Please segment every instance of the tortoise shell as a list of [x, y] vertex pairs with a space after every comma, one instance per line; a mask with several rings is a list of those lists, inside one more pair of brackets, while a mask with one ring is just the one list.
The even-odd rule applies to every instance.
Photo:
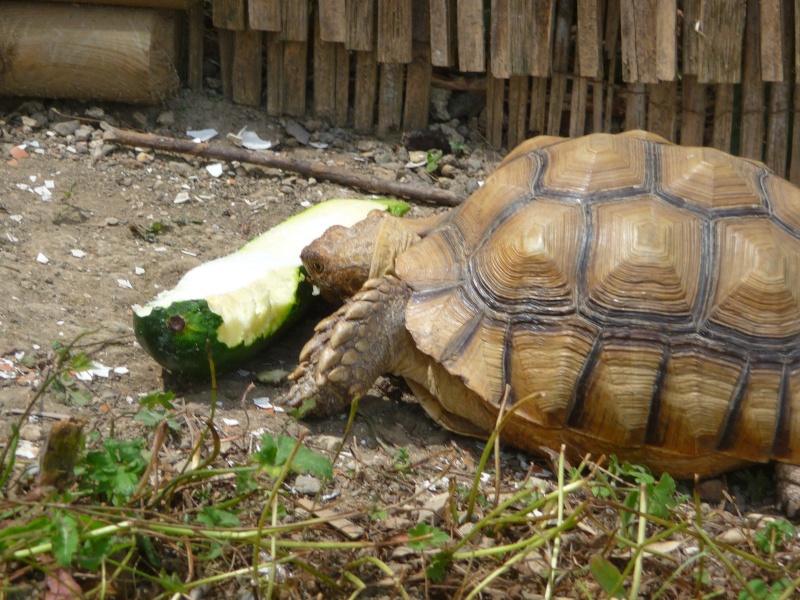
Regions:
[[[503, 433], [513, 445], [532, 450], [566, 443], [574, 452], [613, 453], [680, 477], [718, 472], [750, 462], [779, 461], [800, 464], [800, 190], [759, 164], [711, 149], [680, 147], [647, 133], [597, 134], [573, 140], [536, 137], [511, 153], [483, 186], [440, 227], [398, 257], [394, 271], [413, 291], [406, 309], [406, 325], [417, 347], [434, 360], [429, 377], [441, 390], [409, 382], [427, 410], [448, 427], [469, 433], [473, 423], [492, 423], [503, 405], [514, 413]], [[467, 393], [446, 393], [449, 385], [467, 387]]]

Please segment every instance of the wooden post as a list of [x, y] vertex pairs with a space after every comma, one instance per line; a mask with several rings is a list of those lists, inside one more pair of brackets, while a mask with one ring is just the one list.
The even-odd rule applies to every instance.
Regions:
[[413, 60], [407, 66], [406, 88], [405, 101], [403, 111], [403, 128], [406, 132], [426, 127], [428, 123], [431, 79], [432, 70], [430, 54], [430, 44], [424, 41], [413, 41]]
[[526, 139], [529, 75], [514, 75], [509, 78], [508, 111], [508, 124], [507, 145], [508, 149], [512, 149], [518, 145]]
[[[180, 83], [176, 69], [177, 45], [177, 23], [173, 13], [136, 8], [10, 2], [0, 4], [0, 89], [6, 95], [73, 98], [100, 101], [115, 101], [139, 104], [156, 104], [177, 90]], [[54, 40], [54, 31], [58, 33], [57, 44]]]
[[[789, 124], [790, 95], [793, 86], [787, 81], [772, 81], [769, 102], [765, 163], [778, 174], [782, 176], [787, 176], [788, 143], [790, 139], [788, 134]], [[780, 49], [779, 60], [780, 66], [772, 71], [769, 76], [779, 76], [790, 72], [790, 63], [792, 55], [792, 41], [794, 34], [789, 25], [794, 23], [791, 13], [791, 3], [786, 2], [785, 7], [790, 14], [782, 14], [780, 5], [777, 11], [763, 11], [767, 3], [761, 2], [761, 20], [767, 19], [777, 19], [777, 26], [765, 26], [762, 22], [762, 74], [763, 72], [764, 49], [763, 38], [766, 32], [772, 32], [777, 36], [779, 41], [773, 45]]]
[[398, 132], [401, 126], [404, 76], [405, 65], [397, 63], [382, 63], [380, 67], [380, 83], [378, 107], [378, 125], [377, 132], [379, 136], [384, 136], [390, 133]]
[[433, 66], [444, 67], [449, 67], [454, 63], [453, 52], [455, 33], [455, 0], [429, 0], [431, 41], [431, 61]]
[[458, 42], [459, 70], [464, 71], [485, 71], [485, 55], [484, 48], [485, 38], [483, 16], [483, 0], [457, 0]]
[[744, 61], [743, 69], [741, 139], [739, 155], [745, 157], [757, 160], [763, 160], [764, 135], [764, 117], [763, 113], [764, 99], [764, 85], [761, 78], [760, 57], [759, 0], [748, 0], [745, 30]]
[[377, 59], [379, 63], [407, 63], [412, 61], [412, 0], [382, 0], [378, 2], [377, 43]]
[[233, 56], [233, 61], [231, 77], [232, 81], [232, 89], [231, 98], [235, 103], [256, 106], [261, 103], [262, 45], [262, 32], [258, 31], [234, 31]]
[[547, 128], [547, 135], [561, 135], [561, 124], [566, 93], [567, 75], [569, 71], [570, 37], [570, 30], [572, 25], [574, 4], [571, 0], [558, 0], [557, 5], [553, 62], [553, 72], [551, 80], [550, 97], [550, 104]]
[[377, 63], [374, 50], [369, 51], [356, 51], [356, 66], [354, 100], [354, 127], [356, 131], [365, 132], [372, 132], [374, 121], [377, 80]]
[[[702, 0], [699, 21], [701, 29], [698, 44], [698, 82], [703, 83], [715, 83], [732, 84], [739, 83], [741, 79], [741, 64], [745, 17], [746, 0]], [[728, 90], [721, 90], [721, 96], [727, 98]]]

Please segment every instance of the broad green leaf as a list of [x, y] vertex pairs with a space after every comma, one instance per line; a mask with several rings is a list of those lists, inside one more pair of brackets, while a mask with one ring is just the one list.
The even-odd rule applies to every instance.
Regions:
[[51, 540], [54, 556], [61, 566], [66, 567], [70, 566], [74, 555], [78, 549], [79, 541], [78, 524], [76, 518], [70, 514], [62, 511], [57, 511], [52, 519], [53, 529], [51, 536]]
[[593, 575], [602, 588], [608, 593], [617, 586], [617, 592], [614, 597], [623, 597], [622, 588], [621, 583], [618, 587], [621, 578], [621, 574], [617, 567], [600, 554], [594, 554], [590, 560], [590, 569]]

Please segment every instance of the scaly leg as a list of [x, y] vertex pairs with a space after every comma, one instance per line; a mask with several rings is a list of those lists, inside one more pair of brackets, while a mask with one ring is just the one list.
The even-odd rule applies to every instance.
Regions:
[[776, 464], [776, 472], [778, 479], [777, 489], [778, 503], [787, 514], [788, 516], [793, 517], [800, 512], [800, 466], [781, 463]]
[[318, 325], [314, 336], [301, 351], [299, 367], [289, 377], [296, 382], [282, 403], [296, 409], [308, 398], [316, 401], [312, 414], [325, 415], [342, 410], [355, 397], [366, 393], [379, 375], [391, 371], [404, 353], [409, 351], [410, 337], [405, 327], [404, 312], [411, 290], [393, 275], [367, 280], [362, 289], [333, 314]]

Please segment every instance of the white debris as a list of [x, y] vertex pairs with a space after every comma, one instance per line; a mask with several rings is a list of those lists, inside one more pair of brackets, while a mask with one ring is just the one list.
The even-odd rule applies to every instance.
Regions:
[[55, 188], [55, 184], [54, 180], [45, 180], [44, 183], [46, 188], [49, 189], [53, 189]]
[[39, 454], [39, 449], [33, 445], [32, 441], [20, 439], [15, 450], [15, 456], [25, 459], [33, 460], [37, 458]]
[[17, 183], [16, 186], [19, 189], [25, 191], [30, 191], [31, 189], [32, 188], [28, 185], [23, 183]]
[[253, 403], [259, 408], [266, 410], [273, 410], [276, 412], [286, 412], [282, 407], [273, 405], [270, 401], [268, 397], [259, 397], [257, 398], [253, 398]]
[[143, 267], [136, 266], [134, 269], [134, 273], [139, 276], [144, 275], [146, 271], [145, 270]]
[[309, 142], [309, 145], [317, 149], [323, 149], [328, 148], [328, 144], [327, 143], [319, 142]]
[[122, 375], [127, 374], [130, 372], [128, 368], [123, 366], [119, 366], [121, 367], [115, 367], [112, 371], [116, 374]]
[[223, 172], [223, 165], [220, 163], [214, 163], [206, 166], [206, 169], [210, 175], [216, 178], [220, 177]]
[[223, 418], [222, 420], [225, 425], [232, 427], [239, 426], [239, 421], [235, 419], [233, 419]]
[[118, 278], [117, 281], [119, 287], [126, 289], [133, 289], [133, 287], [129, 280], [125, 279]]
[[23, 215], [9, 215], [9, 218], [13, 221], [19, 224], [21, 224], [23, 220]]
[[268, 140], [263, 140], [254, 132], [248, 130], [245, 125], [237, 134], [229, 133], [226, 137], [237, 145], [252, 150], [266, 150], [272, 147], [272, 142]]
[[87, 256], [87, 253], [79, 249], [72, 249], [71, 252], [72, 256], [76, 258], [83, 258]]
[[42, 253], [38, 253], [37, 258], [36, 256], [36, 261], [42, 264], [47, 264], [50, 262], [48, 258]]
[[75, 377], [80, 380], [88, 382], [93, 380], [94, 377], [108, 378], [111, 371], [111, 368], [101, 364], [102, 363], [91, 362], [92, 368], [76, 372]]
[[196, 253], [186, 250], [183, 250], [182, 248], [181, 252], [182, 254], [194, 257], [198, 256], [197, 255]]
[[309, 201], [305, 200], [303, 201], [301, 201], [300, 204], [302, 207], [307, 208], [311, 206], [311, 204]]
[[190, 200], [190, 196], [188, 192], [184, 191], [182, 191], [178, 193], [173, 201], [173, 203], [178, 204], [184, 203]]
[[207, 141], [217, 136], [218, 134], [217, 130], [210, 128], [209, 129], [195, 130], [187, 130], [186, 134], [196, 143], [199, 143]]

